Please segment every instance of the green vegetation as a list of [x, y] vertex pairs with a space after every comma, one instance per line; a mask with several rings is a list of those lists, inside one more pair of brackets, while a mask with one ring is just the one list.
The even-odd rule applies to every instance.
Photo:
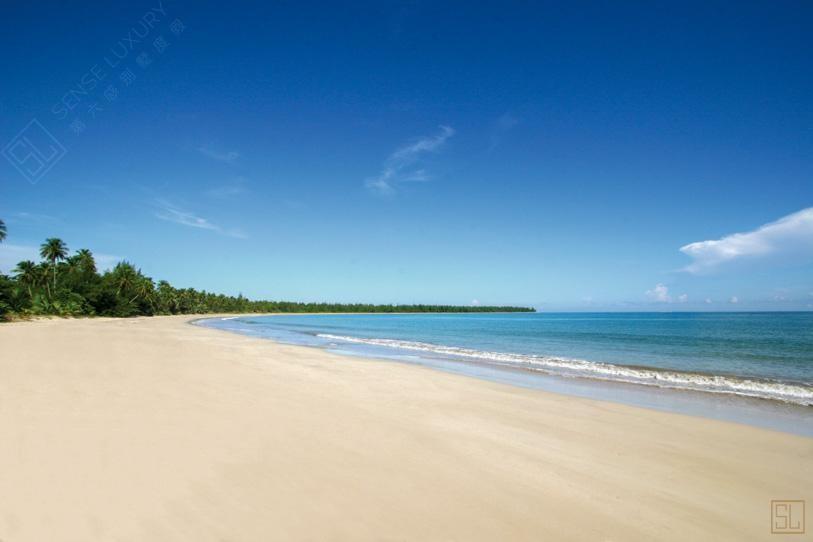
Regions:
[[[77, 316], [109, 316], [122, 317], [179, 314], [283, 312], [287, 313], [328, 312], [532, 312], [530, 308], [512, 307], [429, 305], [388, 305], [286, 302], [282, 301], [254, 301], [241, 296], [235, 297], [195, 290], [190, 288], [177, 289], [165, 281], [155, 282], [130, 263], [122, 261], [113, 269], [100, 274], [97, 270], [93, 254], [84, 248], [71, 256], [63, 240], [50, 237], [41, 246], [42, 262], [22, 261], [16, 267], [11, 278], [0, 273], [0, 320], [17, 316], [22, 317], [38, 315]], [[0, 243], [5, 237], [5, 226], [0, 220]]]

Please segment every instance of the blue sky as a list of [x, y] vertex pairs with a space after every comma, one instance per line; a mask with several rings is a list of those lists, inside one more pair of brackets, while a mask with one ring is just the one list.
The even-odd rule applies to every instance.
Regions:
[[91, 248], [106, 266], [122, 257], [135, 262], [150, 276], [184, 286], [272, 299], [398, 302], [531, 304], [544, 310], [691, 310], [810, 309], [813, 299], [813, 79], [810, 31], [813, 15], [810, 3], [680, 3], [673, 6], [581, 4], [378, 2], [328, 8], [318, 3], [232, 3], [227, 8], [166, 1], [77, 7], [18, 3], [5, 9], [0, 36], [0, 145], [7, 150], [0, 164], [0, 214], [10, 232], [0, 251], [0, 270], [7, 271], [48, 236], [61, 236], [72, 249]]

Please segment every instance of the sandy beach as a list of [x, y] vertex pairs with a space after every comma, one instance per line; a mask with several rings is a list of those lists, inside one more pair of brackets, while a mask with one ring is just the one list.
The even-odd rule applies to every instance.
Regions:
[[392, 362], [353, 358], [189, 325], [190, 316], [126, 319], [49, 320], [0, 324], [0, 538], [1, 542], [117, 540], [267, 541], [272, 540], [603, 540], [770, 540], [770, 500], [805, 499], [813, 508], [813, 439], [739, 425], [518, 388]]

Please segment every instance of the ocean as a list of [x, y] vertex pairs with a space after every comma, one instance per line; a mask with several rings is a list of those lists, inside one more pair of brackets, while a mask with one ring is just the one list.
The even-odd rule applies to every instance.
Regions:
[[722, 418], [774, 426], [779, 418], [792, 425], [801, 422], [804, 428], [795, 432], [813, 432], [813, 313], [530, 313], [275, 315], [203, 320], [204, 325], [284, 342], [322, 348], [348, 354], [410, 362], [497, 381], [687, 413], [700, 413]]

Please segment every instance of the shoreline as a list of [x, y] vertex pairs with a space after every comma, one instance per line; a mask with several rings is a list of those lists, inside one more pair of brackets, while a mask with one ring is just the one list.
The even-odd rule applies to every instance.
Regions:
[[[573, 374], [552, 372], [518, 364], [497, 363], [477, 357], [433, 354], [435, 350], [419, 349], [415, 351], [377, 343], [403, 342], [390, 340], [354, 338], [345, 342], [317, 344], [302, 340], [306, 337], [329, 338], [325, 333], [302, 332], [301, 338], [296, 332], [273, 329], [270, 335], [249, 333], [250, 328], [230, 327], [231, 321], [257, 315], [229, 315], [194, 319], [190, 324], [272, 341], [276, 343], [328, 351], [341, 355], [421, 366], [463, 376], [566, 395], [613, 402], [640, 407], [738, 423], [805, 436], [813, 438], [813, 407], [809, 404], [774, 396], [758, 395], [734, 390], [675, 385], [671, 382], [649, 382], [633, 381], [620, 378], [603, 378], [589, 373]], [[631, 365], [613, 365], [620, 370], [644, 371], [667, 376], [674, 374], [687, 377], [698, 377], [708, 380], [719, 378], [736, 383], [759, 385], [765, 384], [807, 388], [804, 384], [796, 382], [783, 382], [730, 375], [671, 370]], [[441, 350], [457, 350], [457, 348], [434, 344]], [[510, 354], [499, 354], [506, 357], [524, 357]]]
[[354, 358], [191, 325], [196, 316], [15, 322], [0, 327], [0, 438], [6, 444], [0, 452], [0, 539], [9, 541], [143, 539], [180, 540], [316, 540], [435, 540], [554, 539], [673, 540], [768, 540], [770, 499], [813, 499], [813, 439], [746, 426], [510, 386], [408, 365]]

